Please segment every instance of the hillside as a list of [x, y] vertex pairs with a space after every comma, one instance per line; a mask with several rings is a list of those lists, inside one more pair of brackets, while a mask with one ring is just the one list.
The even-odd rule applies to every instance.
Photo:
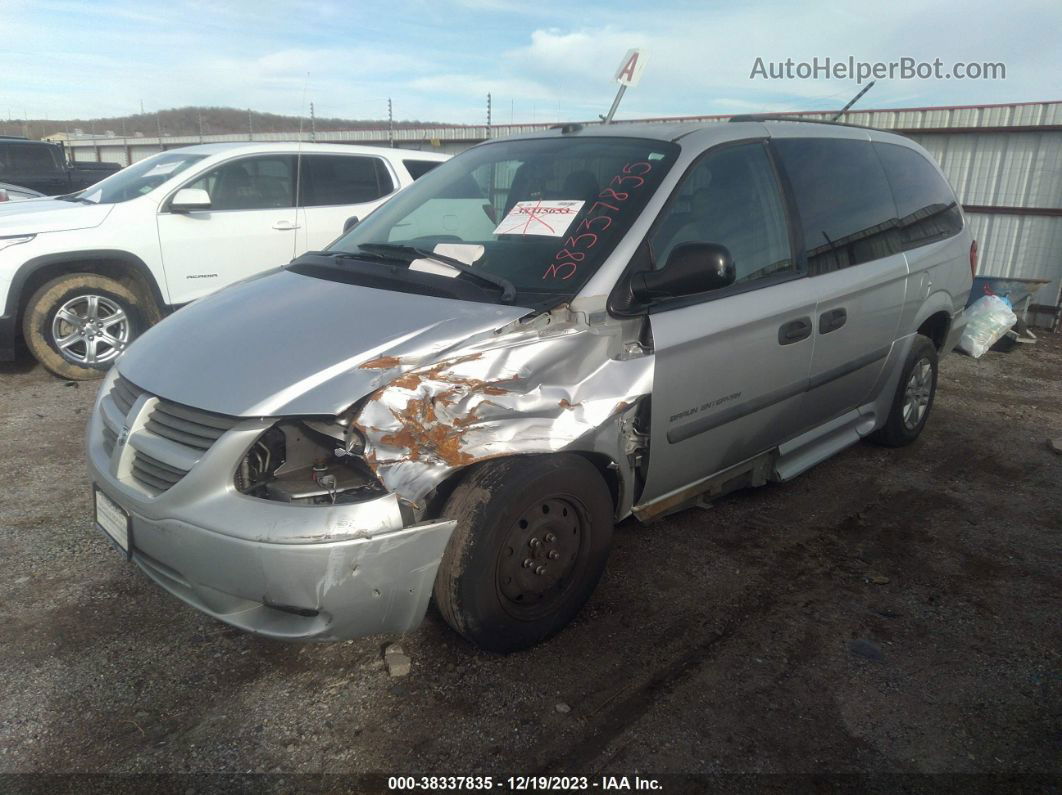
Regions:
[[[272, 132], [295, 132], [310, 129], [309, 116], [303, 118], [223, 107], [185, 107], [127, 116], [91, 119], [31, 120], [0, 120], [0, 135], [16, 135], [37, 138], [61, 132], [73, 132], [78, 129], [87, 134], [106, 134], [110, 132], [119, 137], [142, 135], [146, 137], [158, 136], [160, 127], [164, 136], [195, 135], [200, 133], [199, 122], [201, 113], [203, 134], [246, 133], [250, 130], [257, 133]], [[387, 129], [387, 121], [378, 119], [315, 118], [314, 124], [317, 131], [353, 129]], [[410, 127], [435, 126], [438, 122], [414, 120], [395, 120], [395, 129]]]

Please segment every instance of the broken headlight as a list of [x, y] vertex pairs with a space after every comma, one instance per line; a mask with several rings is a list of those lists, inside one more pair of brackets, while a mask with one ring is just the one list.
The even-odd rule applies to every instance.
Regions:
[[280, 421], [263, 433], [242, 460], [235, 474], [235, 487], [244, 494], [282, 502], [315, 505], [339, 504], [362, 501], [380, 496], [385, 491], [363, 458], [364, 440], [349, 421], [308, 418]]

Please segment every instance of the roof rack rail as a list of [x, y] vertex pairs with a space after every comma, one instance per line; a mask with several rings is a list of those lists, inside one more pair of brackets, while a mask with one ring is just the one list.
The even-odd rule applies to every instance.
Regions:
[[30, 140], [26, 136], [4, 135], [0, 135], [0, 139], [24, 140]]
[[744, 114], [730, 117], [728, 122], [751, 122], [774, 121], [801, 122], [805, 123], [849, 127], [854, 128], [879, 130], [870, 126], [829, 120], [806, 118], [785, 114]]

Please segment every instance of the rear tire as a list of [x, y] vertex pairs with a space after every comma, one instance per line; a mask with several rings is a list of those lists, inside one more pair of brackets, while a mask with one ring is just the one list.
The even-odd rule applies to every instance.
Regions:
[[925, 425], [930, 413], [935, 395], [938, 372], [938, 352], [932, 341], [923, 335], [917, 335], [909, 353], [885, 425], [869, 437], [874, 441], [884, 446], [897, 447], [908, 445], [917, 439]]
[[613, 506], [609, 490], [597, 470], [585, 458], [572, 454], [522, 456], [484, 463], [473, 469], [449, 498], [443, 515], [458, 522], [441, 562], [433, 590], [442, 618], [462, 636], [483, 649], [508, 653], [535, 645], [567, 625], [588, 599], [604, 570], [613, 532]]
[[102, 377], [114, 360], [148, 325], [138, 297], [131, 289], [117, 280], [91, 273], [75, 273], [61, 276], [42, 285], [29, 299], [23, 315], [23, 335], [30, 352], [47, 370], [60, 377], [73, 380], [90, 380]]

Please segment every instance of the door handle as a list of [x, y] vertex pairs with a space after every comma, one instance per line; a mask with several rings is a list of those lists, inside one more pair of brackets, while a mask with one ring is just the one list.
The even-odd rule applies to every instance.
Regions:
[[273, 230], [284, 231], [292, 231], [298, 229], [300, 226], [289, 221], [277, 221], [272, 226]]
[[847, 313], [845, 308], [838, 308], [822, 313], [819, 318], [819, 334], [826, 334], [840, 328], [845, 325], [847, 318]]
[[810, 337], [812, 330], [812, 323], [810, 317], [804, 317], [784, 323], [779, 329], [778, 334], [778, 341], [780, 345], [786, 345], [795, 343]]

